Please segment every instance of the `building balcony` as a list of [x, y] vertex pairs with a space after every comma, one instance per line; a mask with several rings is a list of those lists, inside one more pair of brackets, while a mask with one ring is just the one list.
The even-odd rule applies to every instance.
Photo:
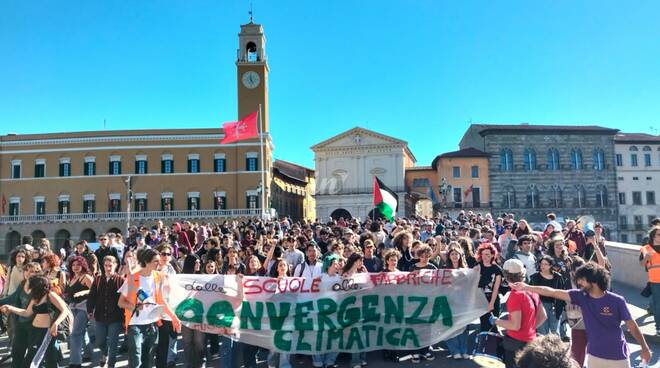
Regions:
[[619, 229], [623, 231], [644, 231], [649, 230], [651, 225], [647, 223], [639, 223], [635, 224], [619, 224]]
[[[259, 207], [255, 209], [233, 209], [211, 210], [190, 210], [156, 211], [130, 212], [130, 221], [153, 220], [190, 219], [228, 218], [249, 217], [258, 217], [262, 215], [262, 211]], [[93, 222], [112, 221], [125, 221], [129, 219], [129, 214], [126, 212], [105, 212], [101, 213], [80, 213], [58, 214], [32, 215], [0, 216], [0, 224], [26, 224], [49, 223]], [[276, 214], [274, 209], [268, 209], [263, 213], [266, 217], [275, 218]]]

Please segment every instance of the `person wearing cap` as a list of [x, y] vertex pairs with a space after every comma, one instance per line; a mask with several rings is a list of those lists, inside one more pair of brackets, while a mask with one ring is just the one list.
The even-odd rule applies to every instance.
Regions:
[[562, 300], [580, 307], [587, 336], [587, 354], [585, 367], [590, 368], [626, 368], [630, 367], [628, 346], [620, 323], [625, 322], [626, 326], [641, 348], [640, 356], [642, 361], [651, 362], [651, 353], [646, 341], [637, 324], [631, 315], [625, 300], [622, 296], [608, 291], [610, 284], [610, 273], [603, 267], [592, 262], [588, 262], [575, 271], [574, 278], [580, 289], [561, 290], [543, 286], [531, 286], [521, 282], [510, 284], [512, 290], [535, 293], [540, 295]]
[[[539, 295], [522, 290], [512, 289], [506, 303], [509, 314], [509, 319], [502, 319], [491, 316], [491, 323], [506, 330], [505, 336], [503, 341], [505, 364], [507, 368], [516, 368], [515, 357], [516, 353], [521, 350], [536, 337], [536, 328], [541, 325], [547, 318], [546, 312], [540, 302]], [[526, 271], [523, 263], [517, 259], [510, 259], [505, 262], [503, 266], [504, 277], [509, 284], [520, 283], [524, 280]]]

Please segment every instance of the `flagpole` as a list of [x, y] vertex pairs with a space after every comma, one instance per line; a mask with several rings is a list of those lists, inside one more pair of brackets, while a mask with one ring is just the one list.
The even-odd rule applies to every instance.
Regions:
[[265, 174], [265, 170], [264, 166], [265, 164], [264, 147], [263, 132], [264, 134], [263, 125], [262, 110], [262, 106], [263, 105], [259, 104], [259, 113], [258, 111], [259, 119], [259, 136], [260, 138], [261, 162], [261, 218], [263, 221], [265, 217], [266, 203], [266, 191]]

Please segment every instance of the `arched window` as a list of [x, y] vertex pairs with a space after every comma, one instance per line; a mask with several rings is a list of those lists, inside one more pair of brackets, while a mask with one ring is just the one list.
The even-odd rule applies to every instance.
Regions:
[[638, 151], [638, 148], [635, 146], [630, 146], [629, 149], [629, 151]]
[[599, 148], [595, 148], [593, 152], [594, 170], [602, 171], [605, 167], [605, 155], [603, 150]]
[[552, 148], [548, 150], [548, 169], [551, 170], [560, 170], [560, 166], [559, 153], [558, 149]]
[[515, 192], [514, 188], [512, 186], [508, 186], [504, 188], [503, 199], [503, 207], [511, 209], [516, 207], [516, 203]]
[[536, 153], [533, 149], [529, 148], [525, 150], [524, 155], [524, 167], [526, 171], [531, 171], [536, 169], [536, 164], [537, 162], [536, 157]]
[[644, 146], [642, 150], [645, 151], [652, 151], [651, 147], [649, 146]]
[[513, 158], [512, 151], [509, 149], [502, 149], [500, 154], [501, 156], [501, 160], [500, 169], [504, 171], [509, 171], [513, 170]]
[[583, 185], [576, 185], [575, 188], [575, 195], [573, 203], [574, 207], [579, 208], [587, 207], [586, 206], [586, 192]]
[[573, 169], [576, 170], [581, 170], [583, 167], [583, 159], [582, 152], [581, 150], [576, 148], [576, 149], [571, 150], [571, 164]]
[[528, 208], [536, 208], [540, 207], [540, 201], [538, 188], [534, 185], [530, 185], [527, 190], [527, 203], [526, 203]]
[[554, 208], [559, 208], [563, 207], [563, 203], [562, 192], [561, 188], [559, 185], [555, 185], [551, 187], [553, 188], [552, 189], [550, 201], [550, 206]]
[[608, 201], [607, 188], [603, 185], [598, 185], [596, 189], [596, 206], [599, 207], [607, 207], [608, 203]]

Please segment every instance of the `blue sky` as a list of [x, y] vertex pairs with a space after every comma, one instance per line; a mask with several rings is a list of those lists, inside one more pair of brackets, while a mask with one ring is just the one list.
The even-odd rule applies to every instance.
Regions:
[[[276, 147], [275, 157], [314, 167], [311, 145], [358, 125], [407, 140], [420, 165], [429, 165], [437, 154], [455, 149], [469, 122], [552, 124], [597, 124], [633, 132], [656, 133], [660, 125], [660, 24], [660, 1], [636, 1], [633, 6], [621, 1], [332, 1], [253, 1], [255, 21], [265, 26], [270, 68], [270, 127]], [[250, 1], [41, 1], [5, 0], [0, 3], [0, 134], [100, 130], [107, 118], [107, 129], [217, 127], [223, 122], [236, 119], [236, 72], [234, 63], [240, 24], [247, 22]]]

